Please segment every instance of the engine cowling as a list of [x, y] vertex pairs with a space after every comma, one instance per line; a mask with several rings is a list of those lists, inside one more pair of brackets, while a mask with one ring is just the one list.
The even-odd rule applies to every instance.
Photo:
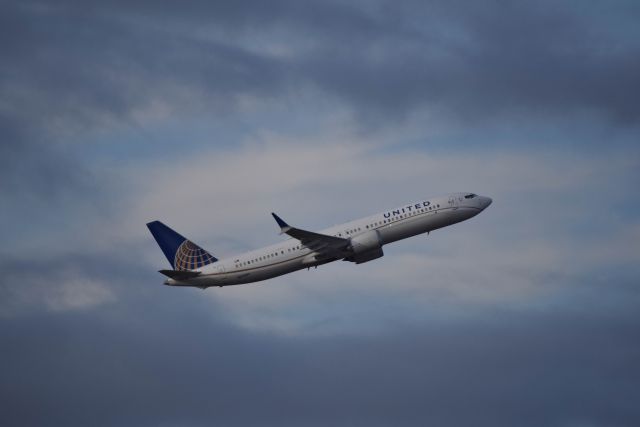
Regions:
[[382, 241], [379, 232], [376, 230], [371, 230], [350, 239], [351, 250], [353, 254], [346, 259], [358, 264], [370, 261], [382, 257], [384, 254], [382, 248]]

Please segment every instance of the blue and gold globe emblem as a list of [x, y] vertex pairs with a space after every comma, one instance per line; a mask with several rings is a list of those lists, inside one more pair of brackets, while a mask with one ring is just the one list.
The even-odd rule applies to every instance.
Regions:
[[201, 248], [189, 240], [185, 240], [177, 249], [174, 261], [174, 270], [193, 270], [215, 262], [216, 258], [214, 257], [205, 250]]

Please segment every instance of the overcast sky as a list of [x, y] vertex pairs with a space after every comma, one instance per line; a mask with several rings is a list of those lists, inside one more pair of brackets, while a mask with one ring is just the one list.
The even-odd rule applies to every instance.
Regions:
[[[640, 16], [639, 2], [541, 1], [537, 2], [391, 1], [50, 1], [0, 1], [0, 365], [0, 424], [4, 426], [493, 426], [623, 427], [640, 425]], [[367, 264], [336, 263], [255, 284], [208, 290], [168, 288], [157, 271], [169, 266], [144, 225], [159, 218], [220, 258], [282, 240], [269, 213], [275, 211], [296, 227], [319, 229], [411, 201], [454, 191], [469, 191], [493, 197], [493, 205], [473, 220], [385, 247], [385, 257]]]

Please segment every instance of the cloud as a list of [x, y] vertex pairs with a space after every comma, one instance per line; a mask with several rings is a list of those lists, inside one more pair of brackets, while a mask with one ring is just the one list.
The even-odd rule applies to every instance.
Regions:
[[[590, 202], [593, 192], [610, 191], [616, 199], [624, 200], [627, 194], [623, 187], [615, 191], [616, 183], [621, 183], [635, 175], [637, 159], [613, 151], [601, 159], [567, 153], [562, 149], [506, 151], [500, 152], [469, 149], [464, 152], [442, 152], [421, 147], [398, 149], [391, 141], [360, 136], [348, 132], [336, 133], [328, 132], [306, 138], [304, 145], [296, 142], [303, 136], [268, 133], [256, 136], [235, 148], [201, 150], [191, 155], [183, 155], [184, 161], [179, 165], [172, 159], [161, 159], [147, 164], [137, 164], [123, 171], [129, 187], [131, 202], [124, 216], [131, 219], [130, 226], [138, 228], [139, 223], [156, 215], [183, 221], [187, 227], [210, 222], [212, 217], [221, 228], [241, 229], [251, 225], [257, 212], [275, 209], [284, 213], [294, 210], [309, 217], [320, 209], [329, 210], [320, 216], [344, 222], [344, 215], [329, 209], [325, 201], [330, 197], [337, 202], [337, 209], [364, 213], [385, 208], [379, 205], [379, 198], [395, 204], [406, 203], [405, 198], [418, 198], [456, 191], [488, 191], [500, 201], [499, 197], [536, 200], [539, 194], [558, 203], [569, 195], [567, 214], [574, 214], [571, 203]], [[318, 223], [310, 226], [323, 227], [331, 225]], [[560, 210], [553, 215], [564, 215], [565, 211]]]
[[62, 280], [63, 285], [52, 295], [46, 301], [48, 308], [54, 311], [60, 311], [89, 308], [101, 304], [112, 302], [116, 299], [113, 294], [105, 285], [90, 279], [84, 279], [80, 278], [72, 279], [67, 278]]
[[[177, 6], [171, 2], [138, 2], [121, 9], [116, 1], [87, 8], [71, 1], [45, 5], [28, 2], [9, 6], [4, 21], [11, 35], [1, 47], [9, 60], [1, 76], [5, 108], [38, 117], [43, 127], [65, 134], [73, 130], [134, 124], [139, 118], [206, 113], [215, 110], [229, 114], [246, 97], [285, 101], [304, 91], [319, 99], [337, 99], [348, 105], [358, 118], [373, 114], [377, 121], [395, 122], [397, 117], [425, 109], [451, 120], [476, 121], [518, 115], [552, 117], [560, 112], [574, 114], [592, 111], [618, 123], [638, 124], [638, 103], [626, 95], [636, 84], [639, 64], [634, 60], [639, 46], [607, 24], [607, 20], [576, 12], [571, 3], [505, 6], [497, 3], [481, 7], [436, 1], [425, 4], [394, 5], [385, 2], [346, 5], [330, 2], [311, 2], [304, 7], [289, 1], [274, 2], [268, 8], [254, 1], [237, 3], [211, 2]], [[620, 4], [609, 12], [616, 19], [638, 12], [635, 8]], [[632, 33], [633, 21], [620, 20]]]
[[[344, 334], [340, 336], [273, 337], [267, 334], [248, 333], [229, 326], [204, 304], [199, 304], [201, 291], [132, 296], [117, 305], [104, 306], [93, 312], [69, 312], [63, 315], [7, 320], [0, 327], [5, 344], [4, 362], [15, 369], [5, 372], [0, 391], [7, 408], [0, 416], [4, 424], [38, 425], [52, 420], [69, 425], [144, 425], [175, 424], [200, 426], [209, 424], [246, 425], [258, 422], [269, 425], [365, 424], [369, 425], [443, 423], [448, 425], [545, 424], [568, 426], [579, 424], [633, 426], [639, 418], [634, 392], [638, 373], [632, 362], [638, 347], [634, 336], [638, 319], [625, 309], [614, 318], [603, 311], [552, 313], [494, 311], [475, 315], [463, 321], [440, 320], [399, 325], [371, 334]], [[46, 346], [47, 357], [36, 357]]]
[[[82, 156], [106, 133], [125, 132], [124, 141], [110, 141], [121, 151], [141, 150], [131, 134], [144, 133], [170, 119], [180, 122], [195, 117], [202, 121], [221, 123], [253, 112], [257, 122], [276, 108], [286, 111], [277, 121], [299, 121], [287, 112], [306, 104], [306, 117], [340, 111], [355, 118], [359, 129], [370, 135], [412, 121], [423, 123], [420, 132], [433, 132], [433, 128], [468, 129], [490, 123], [519, 123], [527, 133], [532, 120], [578, 117], [591, 123], [606, 123], [606, 139], [611, 139], [611, 125], [635, 128], [639, 103], [627, 95], [637, 84], [637, 43], [633, 43], [635, 8], [622, 4], [610, 9], [606, 19], [594, 13], [578, 13], [571, 4], [505, 6], [496, 4], [481, 8], [438, 2], [400, 6], [384, 2], [346, 5], [315, 1], [304, 6], [283, 0], [266, 7], [258, 3], [196, 2], [187, 7], [169, 2], [104, 3], [89, 7], [70, 1], [53, 3], [27, 2], [5, 5], [1, 26], [6, 36], [0, 46], [6, 61], [0, 72], [0, 159], [4, 205], [25, 204], [25, 210], [41, 210], [38, 200], [63, 196], [99, 200], [106, 197], [105, 177], [95, 175], [95, 166]], [[183, 140], [184, 151], [191, 154], [196, 142]], [[480, 146], [470, 136], [465, 144]], [[560, 121], [570, 131], [576, 125]]]
[[[638, 169], [636, 159], [613, 152], [599, 158], [569, 154], [562, 150], [504, 151], [431, 152], [421, 147], [397, 149], [394, 140], [385, 136], [373, 138], [342, 130], [307, 137], [304, 145], [296, 143], [301, 137], [264, 132], [255, 135], [237, 147], [204, 149], [191, 156], [183, 155], [180, 164], [170, 157], [129, 165], [114, 165], [112, 175], [120, 194], [106, 215], [88, 217], [82, 227], [86, 232], [63, 236], [67, 244], [59, 248], [59, 233], [47, 233], [58, 256], [74, 257], [82, 247], [86, 256], [112, 256], [115, 247], [124, 263], [128, 254], [137, 254], [138, 268], [155, 271], [167, 263], [143, 225], [150, 220], [160, 219], [220, 257], [226, 257], [278, 241], [277, 228], [268, 212], [276, 211], [298, 226], [317, 230], [412, 200], [453, 191], [472, 191], [493, 196], [495, 205], [478, 218], [423, 239], [417, 238], [390, 246], [384, 259], [362, 266], [344, 265], [323, 267], [309, 275], [298, 273], [265, 284], [207, 293], [235, 324], [254, 330], [291, 334], [310, 333], [330, 334], [345, 326], [340, 314], [326, 317], [315, 300], [331, 301], [348, 314], [351, 305], [366, 295], [371, 301], [392, 300], [395, 307], [410, 306], [435, 312], [439, 303], [462, 306], [448, 315], [458, 316], [470, 307], [534, 303], [563, 290], [547, 284], [563, 281], [576, 286], [581, 278], [612, 265], [632, 265], [638, 261], [635, 242], [628, 232], [638, 227], [634, 219], [603, 225], [593, 206], [593, 194], [608, 194], [608, 203], [621, 204], [620, 212], [631, 211], [624, 183], [633, 181]], [[351, 325], [356, 330], [379, 326], [372, 311], [358, 314], [364, 321]], [[574, 234], [577, 226], [590, 230], [584, 234]], [[35, 243], [46, 248], [43, 237]]]
[[[232, 1], [79, 2], [75, 1], [5, 3], [0, 18], [0, 212], [4, 227], [0, 266], [0, 337], [3, 343], [0, 425], [425, 425], [633, 426], [640, 422], [637, 404], [638, 206], [633, 186], [638, 180], [637, 122], [640, 103], [631, 95], [638, 85], [638, 7], [634, 4], [560, 1], [525, 4], [442, 2]], [[385, 247], [386, 257], [367, 264], [336, 263], [258, 284], [209, 290], [167, 288], [156, 271], [167, 263], [144, 227], [146, 221], [159, 218], [221, 257], [273, 242], [277, 229], [268, 213], [275, 210], [294, 225], [319, 229], [417, 198], [458, 190], [479, 192], [495, 199], [488, 211], [466, 223]]]
[[[635, 240], [628, 233], [638, 227], [634, 220], [604, 226], [593, 208], [593, 194], [607, 192], [610, 203], [628, 203], [623, 184], [637, 174], [636, 161], [611, 153], [608, 158], [577, 157], [558, 152], [435, 154], [422, 150], [395, 151], [385, 140], [362, 140], [352, 135], [317, 135], [304, 146], [293, 143], [296, 138], [267, 134], [235, 149], [203, 151], [178, 167], [169, 159], [156, 162], [148, 168], [137, 167], [125, 175], [131, 191], [120, 215], [100, 240], [106, 246], [151, 240], [141, 225], [150, 219], [161, 219], [222, 258], [277, 241], [276, 228], [267, 212], [276, 211], [298, 226], [316, 230], [422, 197], [450, 191], [469, 190], [494, 197], [494, 204], [478, 218], [433, 234], [427, 238], [416, 238], [387, 247], [388, 257], [362, 266], [330, 264], [310, 273], [300, 272], [267, 283], [204, 293], [237, 324], [252, 330], [278, 331], [285, 334], [332, 333], [346, 326], [336, 311], [345, 315], [356, 302], [367, 297], [374, 306], [385, 299], [395, 305], [416, 307], [416, 312], [439, 312], [438, 306], [459, 306], [454, 312], [443, 311], [454, 318], [472, 307], [545, 303], [544, 298], [565, 292], [565, 286], [553, 287], [558, 281], [577, 288], [582, 279], [618, 263], [628, 266], [638, 262]], [[161, 252], [151, 243], [146, 246], [146, 265], [156, 267], [166, 264]], [[368, 311], [352, 326], [359, 331], [368, 322], [378, 328], [374, 312]], [[575, 226], [588, 227], [589, 234], [575, 235]], [[335, 304], [330, 316], [323, 313], [327, 303]], [[380, 200], [394, 200], [393, 204], [380, 206]]]
[[2, 297], [0, 307], [0, 316], [5, 317], [23, 316], [39, 312], [56, 312], [79, 311], [88, 310], [104, 304], [117, 302], [117, 296], [113, 288], [89, 271], [82, 271], [68, 259], [63, 266], [50, 263], [48, 259], [34, 262], [27, 262], [13, 259], [4, 261], [2, 269], [3, 276], [0, 286]]

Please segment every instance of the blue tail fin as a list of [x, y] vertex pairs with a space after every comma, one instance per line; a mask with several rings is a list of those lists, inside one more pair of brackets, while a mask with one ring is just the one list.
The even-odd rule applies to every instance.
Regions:
[[218, 261], [218, 259], [213, 256], [208, 252], [176, 232], [159, 221], [154, 221], [146, 224], [156, 241], [174, 269], [180, 271], [189, 270], [193, 270]]

